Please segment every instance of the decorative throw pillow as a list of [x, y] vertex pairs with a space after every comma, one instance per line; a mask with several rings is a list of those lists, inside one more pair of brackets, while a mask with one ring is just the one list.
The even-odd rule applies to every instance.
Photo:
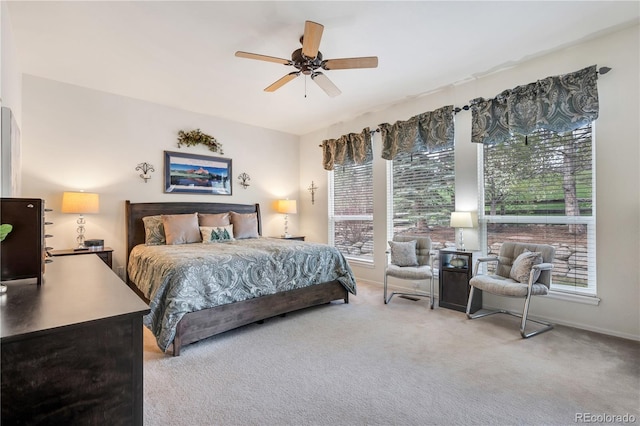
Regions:
[[197, 213], [190, 214], [162, 215], [162, 219], [166, 241], [167, 245], [192, 243], [201, 242], [201, 237], [198, 222]]
[[147, 216], [142, 218], [144, 226], [145, 232], [145, 245], [162, 245], [166, 244], [164, 229], [162, 221], [162, 218], [159, 214], [154, 216]]
[[201, 234], [203, 243], [214, 243], [221, 242], [230, 241], [234, 240], [233, 229], [233, 225], [226, 226], [214, 227], [201, 226], [200, 229]]
[[[509, 277], [521, 283], [528, 284], [529, 280], [529, 276], [533, 266], [542, 263], [542, 254], [538, 252], [533, 252], [526, 250], [518, 256], [513, 263], [510, 270]], [[541, 271], [535, 270], [533, 282], [535, 283], [539, 277]]]
[[398, 266], [417, 266], [418, 264], [416, 252], [416, 248], [417, 240], [412, 240], [407, 242], [401, 242], [389, 241], [390, 250], [391, 254], [391, 263]]
[[231, 223], [233, 227], [234, 234], [236, 239], [253, 238], [259, 238], [258, 228], [257, 213], [250, 213], [242, 214], [231, 211], [230, 213], [231, 217]]
[[231, 224], [230, 219], [230, 215], [229, 211], [224, 213], [214, 214], [208, 214], [198, 213], [198, 220], [200, 226], [210, 227], [227, 226]]

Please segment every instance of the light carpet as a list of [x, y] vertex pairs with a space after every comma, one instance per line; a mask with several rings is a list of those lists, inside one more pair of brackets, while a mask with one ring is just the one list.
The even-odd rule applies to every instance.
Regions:
[[357, 296], [351, 296], [349, 305], [339, 302], [307, 309], [244, 327], [185, 347], [178, 358], [162, 354], [148, 329], [144, 333], [144, 425], [574, 425], [578, 416], [603, 416], [602, 421], [618, 415], [640, 421], [640, 343], [560, 326], [549, 332], [524, 340], [519, 337], [519, 319], [501, 315], [470, 321], [464, 313], [442, 308], [428, 309], [428, 299], [416, 302], [395, 297], [390, 304], [384, 306], [381, 287], [359, 282]]

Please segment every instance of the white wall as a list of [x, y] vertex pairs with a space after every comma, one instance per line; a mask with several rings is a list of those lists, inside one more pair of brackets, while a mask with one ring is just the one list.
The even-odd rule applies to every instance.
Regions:
[[[125, 260], [125, 199], [133, 202], [170, 201], [187, 201], [261, 204], [263, 235], [279, 235], [283, 229], [283, 216], [274, 212], [273, 200], [284, 197], [295, 198], [298, 188], [298, 137], [189, 112], [26, 75], [23, 79], [23, 127], [22, 136], [23, 164], [22, 173], [24, 197], [45, 198], [47, 207], [55, 210], [46, 217], [55, 223], [46, 229], [55, 237], [47, 240], [47, 244], [57, 249], [70, 248], [75, 245], [77, 215], [59, 214], [62, 192], [70, 190], [83, 190], [100, 193], [100, 214], [86, 216], [86, 238], [103, 238], [106, 245], [114, 248], [114, 268], [120, 273]], [[177, 148], [177, 131], [198, 128], [214, 137], [223, 145], [224, 157], [232, 159], [233, 196], [164, 194], [164, 150], [206, 155], [221, 156], [201, 146]], [[134, 168], [141, 162], [148, 162], [155, 166], [155, 172], [146, 184]], [[244, 190], [236, 177], [243, 171], [251, 176], [250, 186]], [[290, 215], [290, 231], [297, 232], [297, 215]]]
[[0, 48], [1, 61], [0, 66], [0, 95], [2, 99], [2, 106], [11, 108], [19, 125], [22, 117], [21, 108], [21, 72], [11, 28], [8, 6], [6, 2], [0, 2], [0, 35], [1, 39]]
[[[640, 101], [639, 70], [640, 35], [637, 25], [526, 62], [517, 66], [474, 79], [374, 113], [366, 114], [354, 120], [302, 137], [300, 151], [300, 198], [306, 201], [308, 194], [307, 187], [313, 179], [320, 186], [315, 205], [305, 201], [300, 224], [302, 233], [318, 241], [327, 241], [327, 174], [322, 168], [319, 144], [323, 139], [334, 138], [349, 132], [357, 132], [367, 126], [375, 129], [379, 123], [407, 119], [416, 114], [448, 105], [462, 106], [475, 97], [492, 98], [504, 90], [549, 76], [572, 72], [593, 64], [612, 67], [613, 71], [599, 78], [600, 116], [596, 124], [597, 282], [601, 303], [597, 306], [546, 298], [533, 301], [530, 315], [544, 317], [555, 322], [640, 340], [640, 273], [638, 267], [640, 256], [640, 169], [639, 134]], [[462, 210], [477, 210], [477, 147], [470, 142], [471, 112], [460, 112], [456, 117], [456, 208]], [[380, 158], [379, 134], [374, 138], [374, 224], [375, 268], [353, 265], [357, 278], [377, 283], [382, 282], [386, 247], [386, 194], [385, 161]], [[485, 306], [502, 306], [512, 309], [521, 308], [520, 301], [501, 299], [485, 294]], [[465, 244], [471, 249], [478, 245], [477, 236], [465, 231]]]
[[[2, 106], [11, 109], [16, 126], [13, 131], [20, 130], [22, 113], [21, 108], [21, 72], [12, 32], [7, 2], [0, 2], [0, 97]], [[20, 196], [20, 186], [19, 174], [21, 161], [19, 146], [12, 146], [10, 139], [5, 137], [3, 140], [0, 170], [1, 181], [0, 185], [2, 196]], [[6, 128], [4, 134], [9, 134]]]

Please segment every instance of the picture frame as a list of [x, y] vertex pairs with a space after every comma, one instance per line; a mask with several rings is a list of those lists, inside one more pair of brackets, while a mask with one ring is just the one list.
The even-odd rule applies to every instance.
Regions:
[[209, 156], [177, 152], [165, 151], [165, 184], [164, 193], [185, 193], [219, 195], [232, 195], [232, 160], [227, 158]]

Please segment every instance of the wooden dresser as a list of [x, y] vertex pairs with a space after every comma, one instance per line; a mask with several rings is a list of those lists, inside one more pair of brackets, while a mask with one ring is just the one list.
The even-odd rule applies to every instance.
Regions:
[[1, 333], [1, 412], [2, 424], [34, 424], [143, 425], [143, 389], [142, 316], [150, 311], [148, 307], [98, 256], [62, 256], [47, 266], [43, 284], [19, 282], [7, 282], [7, 292], [0, 297]]

